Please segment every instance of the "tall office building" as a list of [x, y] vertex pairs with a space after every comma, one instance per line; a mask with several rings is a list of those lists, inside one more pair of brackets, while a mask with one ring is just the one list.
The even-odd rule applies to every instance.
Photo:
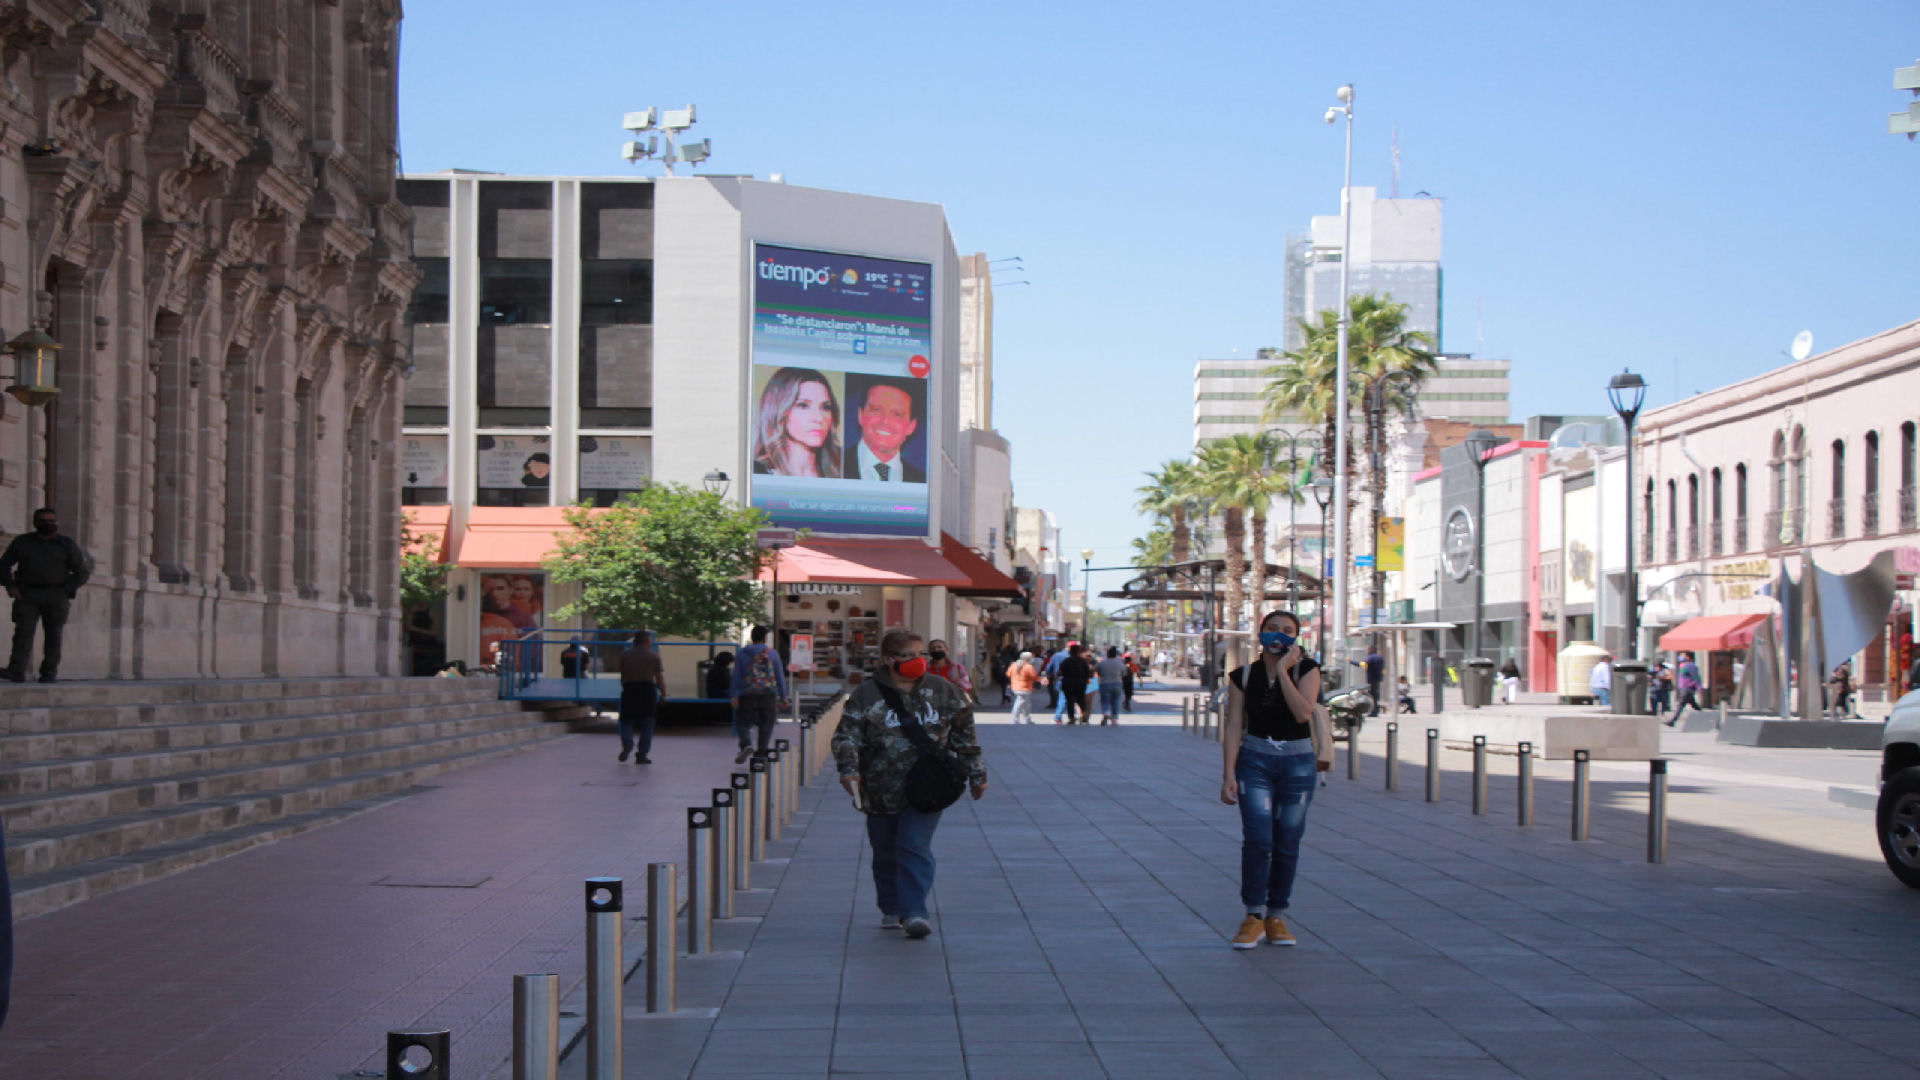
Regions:
[[[1409, 307], [1409, 329], [1430, 333], [1436, 350], [1442, 347], [1442, 202], [1434, 197], [1379, 199], [1373, 187], [1352, 188], [1352, 249], [1349, 270], [1349, 292], [1386, 294]], [[1322, 310], [1337, 308], [1343, 257], [1343, 224], [1339, 214], [1313, 216], [1308, 233], [1289, 235], [1286, 256], [1286, 332], [1283, 340], [1285, 351], [1296, 351], [1304, 344], [1299, 322]]]

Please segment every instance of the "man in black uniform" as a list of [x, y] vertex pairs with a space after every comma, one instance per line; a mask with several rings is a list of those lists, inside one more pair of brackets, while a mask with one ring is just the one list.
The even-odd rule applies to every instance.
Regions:
[[34, 531], [16, 536], [0, 557], [0, 584], [14, 601], [12, 615], [15, 626], [10, 662], [0, 675], [11, 682], [24, 682], [36, 624], [44, 625], [43, 657], [40, 669], [40, 682], [54, 683], [61, 658], [63, 628], [68, 616], [70, 603], [89, 576], [88, 560], [74, 539], [59, 534], [57, 515], [51, 508], [41, 508], [33, 514]]

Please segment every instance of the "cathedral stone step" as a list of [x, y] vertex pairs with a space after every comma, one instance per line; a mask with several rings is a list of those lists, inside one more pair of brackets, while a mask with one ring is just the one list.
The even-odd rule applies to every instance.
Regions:
[[516, 703], [493, 703], [483, 707], [457, 704], [284, 718], [236, 723], [182, 725], [0, 738], [0, 782], [0, 798], [81, 790], [94, 787], [356, 751], [470, 733], [492, 727], [523, 723], [527, 714]]
[[221, 795], [206, 794], [194, 801], [138, 807], [122, 813], [15, 835], [9, 828], [5, 855], [16, 893], [40, 883], [86, 876], [72, 872], [103, 860], [119, 860], [102, 866], [124, 880], [128, 861], [145, 863], [140, 854], [156, 848], [201, 841], [217, 847], [223, 834], [394, 792], [432, 776], [565, 735], [568, 724], [532, 718], [529, 722], [476, 737], [443, 740], [410, 748], [413, 752], [360, 771], [310, 777], [281, 786]]
[[[195, 722], [234, 721], [388, 708], [401, 705], [476, 704], [497, 700], [497, 685], [490, 679], [455, 680], [419, 679], [369, 691], [360, 680], [338, 680], [331, 692], [239, 697], [200, 701], [190, 699], [134, 701], [104, 704], [81, 701], [27, 707], [12, 700], [12, 687], [0, 682], [0, 735], [28, 735], [71, 731], [114, 730]], [[297, 684], [300, 689], [315, 689], [310, 684]]]

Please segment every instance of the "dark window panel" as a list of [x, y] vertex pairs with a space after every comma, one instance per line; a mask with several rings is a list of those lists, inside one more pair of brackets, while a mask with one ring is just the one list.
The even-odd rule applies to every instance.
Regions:
[[518, 182], [482, 181], [479, 185], [480, 198], [479, 219], [479, 253], [484, 258], [548, 258], [552, 250], [551, 221], [551, 184], [544, 182]]
[[403, 407], [403, 424], [410, 426], [447, 426], [449, 422], [449, 410], [443, 406], [410, 406]]
[[402, 488], [402, 505], [415, 506], [441, 506], [449, 504], [448, 489], [444, 488]]
[[652, 264], [650, 260], [623, 260], [589, 259], [582, 262], [582, 325], [587, 326], [645, 325], [651, 324], [652, 302]]
[[403, 403], [409, 407], [437, 408], [444, 416], [448, 403], [448, 326], [444, 324], [418, 324], [411, 327], [409, 361], [414, 369], [405, 386]]
[[544, 325], [551, 323], [552, 266], [550, 259], [506, 258], [484, 258], [479, 261], [481, 326], [517, 325], [521, 324]]
[[649, 183], [589, 183], [582, 186], [581, 240], [583, 256], [589, 259], [648, 259], [652, 256], [654, 186]]
[[476, 406], [481, 409], [546, 409], [550, 403], [550, 328], [543, 325], [514, 325], [480, 326], [476, 342]]
[[[589, 326], [582, 328], [580, 336], [579, 391], [583, 417], [592, 410], [650, 408], [652, 375], [651, 354], [651, 326]], [[611, 426], [627, 426], [624, 421]]]
[[449, 259], [443, 257], [416, 257], [415, 263], [422, 275], [412, 294], [405, 316], [408, 324], [445, 324], [449, 322]]
[[581, 408], [580, 413], [580, 426], [586, 428], [627, 428], [646, 429], [651, 428], [651, 408]]
[[510, 408], [484, 408], [478, 409], [478, 424], [482, 427], [544, 427], [549, 425], [549, 410], [545, 408], [526, 407]]

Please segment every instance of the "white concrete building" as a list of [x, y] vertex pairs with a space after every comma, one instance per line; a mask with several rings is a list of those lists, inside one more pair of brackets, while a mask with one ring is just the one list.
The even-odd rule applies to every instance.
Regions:
[[[1636, 528], [1648, 647], [1668, 628], [1702, 615], [1769, 616], [1779, 605], [1758, 590], [1787, 567], [1798, 577], [1803, 557], [1832, 574], [1855, 572], [1886, 552], [1909, 583], [1920, 568], [1920, 511], [1916, 510], [1920, 456], [1915, 439], [1920, 409], [1920, 320], [1646, 413], [1638, 429], [1635, 482]], [[1912, 614], [1916, 597], [1911, 591], [1903, 594], [1877, 640], [1853, 657], [1853, 675], [1871, 700], [1884, 700], [1898, 689], [1913, 658]], [[1830, 667], [1850, 658], [1828, 657]]]
[[[443, 535], [452, 592], [443, 612], [411, 613], [415, 644], [423, 653], [478, 661], [486, 642], [540, 625], [570, 598], [538, 573], [569, 503], [605, 504], [654, 480], [699, 486], [711, 472], [727, 475], [730, 498], [768, 507], [777, 524], [807, 525], [816, 535], [781, 556], [782, 631], [813, 633], [821, 675], [831, 680], [868, 660], [882, 628], [905, 624], [939, 637], [953, 630], [953, 591], [981, 586], [964, 563], [968, 459], [960, 436], [960, 267], [940, 206], [721, 176], [595, 179], [454, 173], [406, 177], [401, 195], [418, 217], [413, 251], [426, 276], [409, 313], [416, 366], [405, 399], [404, 501], [425, 530]], [[834, 428], [815, 475], [775, 472], [755, 451], [767, 443], [758, 418], [783, 370], [809, 375], [830, 392]], [[867, 392], [889, 384], [910, 412], [913, 431], [894, 460], [899, 473], [869, 480], [854, 445]]]
[[1431, 334], [1435, 349], [1443, 346], [1442, 200], [1430, 197], [1380, 199], [1375, 188], [1358, 186], [1351, 188], [1352, 253], [1342, 252], [1344, 228], [1340, 214], [1313, 216], [1306, 234], [1290, 235], [1286, 255], [1286, 333], [1283, 351], [1297, 351], [1304, 342], [1298, 321], [1315, 318], [1317, 312], [1338, 307], [1342, 262], [1348, 263], [1349, 290], [1351, 294], [1377, 293], [1409, 306], [1409, 328]]

